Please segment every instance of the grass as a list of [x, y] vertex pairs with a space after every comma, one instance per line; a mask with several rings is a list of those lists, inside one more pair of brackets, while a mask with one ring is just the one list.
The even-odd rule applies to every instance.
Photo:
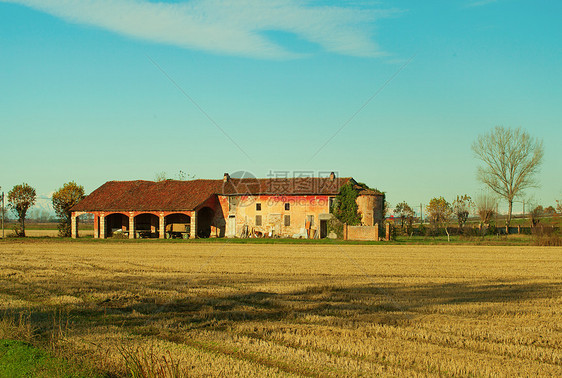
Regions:
[[218, 376], [356, 376], [360, 375], [429, 376], [562, 376], [562, 251], [561, 247], [445, 245], [257, 244], [156, 241], [126, 242], [87, 240], [75, 241], [39, 240], [5, 240], [0, 245], [0, 338], [26, 339], [68, 361], [77, 361], [99, 374], [111, 376]]
[[71, 366], [68, 362], [63, 359], [54, 357], [45, 351], [22, 341], [10, 340], [0, 340], [0, 376], [5, 377], [85, 377], [93, 376], [89, 373], [81, 372], [78, 368]]
[[474, 237], [451, 236], [449, 241], [446, 236], [410, 236], [399, 235], [393, 241], [350, 241], [326, 239], [258, 238], [249, 238], [245, 239], [237, 238], [179, 239], [136, 239], [132, 240], [124, 238], [93, 239], [93, 233], [81, 232], [79, 239], [63, 238], [57, 238], [56, 232], [44, 230], [26, 231], [28, 238], [24, 240], [17, 238], [6, 238], [6, 241], [15, 242], [19, 240], [23, 243], [29, 243], [45, 241], [56, 243], [90, 243], [113, 244], [142, 244], [146, 243], [157, 244], [268, 244], [329, 245], [481, 245], [504, 246], [522, 246], [534, 244], [534, 239], [529, 235], [502, 235], [498, 236], [490, 235]]

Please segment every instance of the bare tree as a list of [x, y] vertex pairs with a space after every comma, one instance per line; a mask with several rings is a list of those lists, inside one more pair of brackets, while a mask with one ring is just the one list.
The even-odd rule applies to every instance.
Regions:
[[[182, 181], [191, 180], [195, 179], [196, 176], [194, 174], [190, 174], [183, 171], [184, 170], [179, 170], [179, 171], [176, 175], [176, 180]], [[165, 180], [171, 179], [165, 171], [160, 171], [162, 172], [157, 172], [155, 175], [155, 181], [158, 182], [167, 181]]]
[[475, 204], [477, 213], [480, 218], [482, 224], [489, 225], [490, 222], [495, 213], [496, 209], [497, 202], [496, 198], [489, 195], [482, 194], [476, 198]]
[[544, 209], [542, 205], [537, 205], [539, 206], [534, 207], [529, 214], [532, 226], [535, 227], [539, 224], [541, 219], [540, 219], [544, 214]]
[[404, 201], [398, 204], [397, 204], [393, 212], [397, 216], [401, 219], [401, 228], [404, 228], [405, 224], [407, 224], [407, 232], [409, 232], [412, 226], [413, 220], [415, 213], [411, 207]]
[[556, 214], [556, 210], [553, 205], [549, 206], [544, 209], [544, 213], [547, 215], [551, 216]]
[[455, 215], [460, 229], [462, 229], [468, 220], [470, 212], [474, 205], [472, 201], [471, 197], [465, 194], [461, 196], [457, 195], [456, 201], [453, 201], [452, 208]]
[[450, 235], [448, 229], [448, 224], [453, 213], [453, 210], [450, 204], [442, 197], [436, 198], [431, 199], [429, 203], [426, 207], [426, 211], [429, 216], [430, 223], [436, 228], [440, 226], [444, 227], [446, 233], [449, 241], [450, 241]]
[[157, 172], [155, 175], [155, 181], [157, 182], [161, 182], [167, 180], [167, 176], [166, 172], [162, 171], [161, 172]]
[[471, 148], [484, 165], [478, 168], [478, 179], [485, 184], [494, 192], [506, 200], [509, 206], [506, 223], [508, 227], [511, 221], [513, 202], [516, 197], [522, 194], [523, 189], [538, 186], [535, 176], [539, 169], [544, 153], [542, 140], [534, 139], [525, 131], [520, 128], [514, 129], [497, 126], [490, 133], [478, 136]]

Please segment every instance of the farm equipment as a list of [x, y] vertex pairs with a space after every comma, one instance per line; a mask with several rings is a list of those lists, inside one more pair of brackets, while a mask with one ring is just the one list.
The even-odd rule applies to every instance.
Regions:
[[185, 239], [189, 238], [190, 232], [190, 224], [182, 223], [172, 223], [167, 225], [166, 226], [166, 238], [181, 238]]

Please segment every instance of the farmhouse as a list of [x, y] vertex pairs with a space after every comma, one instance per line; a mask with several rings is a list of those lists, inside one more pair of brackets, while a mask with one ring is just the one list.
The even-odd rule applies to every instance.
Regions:
[[172, 237], [194, 238], [217, 237], [246, 237], [253, 236], [323, 238], [328, 235], [328, 221], [332, 218], [331, 209], [342, 186], [349, 184], [358, 189], [357, 202], [363, 225], [373, 226], [382, 220], [384, 193], [360, 187], [353, 178], [339, 178], [333, 172], [327, 177], [271, 178], [267, 179], [245, 178], [232, 178], [225, 172], [223, 179], [215, 180], [201, 179], [185, 181], [176, 180], [152, 181], [110, 181], [101, 186], [72, 208], [72, 238], [78, 237], [78, 216], [88, 213], [94, 215], [94, 238], [107, 238], [117, 233], [130, 238], [149, 237], [167, 238]]

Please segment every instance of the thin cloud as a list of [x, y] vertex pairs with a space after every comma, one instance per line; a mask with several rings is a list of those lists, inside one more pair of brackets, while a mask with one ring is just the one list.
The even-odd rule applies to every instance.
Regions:
[[262, 58], [280, 59], [299, 57], [297, 53], [268, 39], [265, 32], [276, 31], [293, 33], [299, 38], [321, 46], [325, 51], [345, 55], [369, 57], [385, 55], [372, 38], [373, 22], [394, 12], [361, 7], [323, 6], [312, 6], [310, 1], [288, 0], [195, 0], [177, 3], [152, 2], [144, 0], [0, 0], [4, 2], [20, 4], [52, 15], [73, 23], [89, 25], [109, 30], [116, 33], [144, 40], [217, 53]]
[[467, 7], [475, 7], [484, 6], [493, 3], [497, 2], [497, 0], [480, 0], [478, 1], [474, 1], [467, 4]]

